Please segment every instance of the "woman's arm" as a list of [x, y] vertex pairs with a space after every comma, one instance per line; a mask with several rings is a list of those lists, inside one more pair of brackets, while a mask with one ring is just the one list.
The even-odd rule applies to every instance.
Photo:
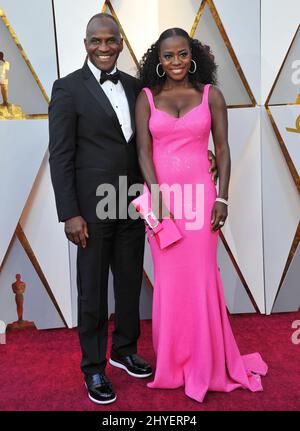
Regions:
[[[147, 97], [144, 91], [141, 91], [137, 99], [135, 108], [136, 130], [136, 139], [137, 151], [140, 168], [146, 183], [150, 191], [153, 184], [159, 186], [152, 157], [152, 137], [149, 130], [148, 124], [150, 116], [150, 109]], [[156, 209], [159, 203], [159, 218], [161, 222], [162, 216], [162, 197], [160, 192], [158, 203], [152, 202], [152, 208]], [[165, 215], [166, 208], [163, 208], [163, 215]]]
[[138, 158], [142, 174], [150, 191], [152, 184], [158, 184], [154, 166], [152, 158], [152, 137], [149, 130], [148, 124], [150, 116], [150, 108], [148, 102], [147, 97], [144, 91], [141, 91], [137, 99], [136, 104], [135, 110], [136, 132], [136, 141]]
[[[211, 86], [209, 93], [209, 103], [211, 112], [212, 126], [211, 126], [216, 158], [217, 168], [219, 176], [219, 190], [218, 197], [228, 200], [228, 192], [231, 166], [230, 153], [228, 142], [228, 124], [226, 102], [221, 92], [218, 88]], [[217, 230], [220, 226], [218, 222], [223, 221], [227, 218], [227, 205], [221, 202], [215, 202], [212, 213], [212, 224], [213, 230]]]

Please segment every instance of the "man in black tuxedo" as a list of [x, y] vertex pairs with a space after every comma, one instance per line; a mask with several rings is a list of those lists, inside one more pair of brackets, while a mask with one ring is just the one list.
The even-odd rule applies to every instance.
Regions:
[[[112, 336], [111, 364], [123, 369], [134, 377], [146, 377], [152, 374], [152, 368], [136, 354], [139, 334], [139, 302], [143, 271], [143, 260], [145, 231], [144, 222], [140, 219], [135, 220], [118, 217], [119, 199], [119, 176], [127, 177], [128, 187], [135, 183], [143, 183], [136, 154], [134, 108], [140, 85], [138, 79], [115, 69], [116, 61], [123, 48], [123, 43], [117, 23], [111, 15], [97, 14], [88, 23], [85, 43], [88, 59], [82, 69], [54, 82], [49, 110], [50, 152], [50, 166], [59, 220], [65, 223], [65, 231], [69, 240], [78, 245], [77, 262], [78, 306], [78, 329], [82, 353], [81, 368], [84, 374], [89, 397], [95, 403], [106, 404], [114, 401], [116, 396], [105, 373], [107, 340], [107, 294], [109, 267], [111, 267], [114, 280], [115, 308], [115, 329]], [[117, 212], [117, 219], [99, 219], [95, 211], [100, 198], [96, 194], [97, 186], [107, 182], [115, 187], [117, 198], [113, 204]]]

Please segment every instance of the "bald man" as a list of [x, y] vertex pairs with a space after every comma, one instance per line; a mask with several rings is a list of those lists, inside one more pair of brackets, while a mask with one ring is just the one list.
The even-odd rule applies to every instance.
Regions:
[[[134, 220], [122, 217], [133, 197], [122, 203], [120, 197], [132, 184], [143, 183], [136, 154], [134, 108], [140, 85], [137, 79], [116, 69], [116, 63], [123, 46], [118, 25], [113, 17], [104, 13], [93, 16], [87, 26], [86, 37], [84, 41], [88, 57], [86, 64], [80, 69], [54, 82], [49, 110], [50, 154], [50, 166], [59, 220], [65, 223], [65, 232], [68, 239], [78, 246], [77, 262], [78, 312], [78, 329], [82, 355], [81, 368], [84, 374], [89, 398], [97, 404], [107, 404], [116, 400], [116, 395], [109, 380], [105, 374], [107, 342], [108, 316], [107, 296], [109, 267], [111, 267], [114, 280], [115, 308], [115, 326], [112, 336], [112, 345], [109, 362], [134, 377], [143, 378], [152, 375], [152, 369], [137, 353], [137, 341], [140, 333], [139, 302], [143, 271], [143, 261], [145, 232], [144, 223], [141, 219]], [[101, 206], [101, 199], [107, 199], [100, 190], [104, 184], [109, 184], [116, 191], [114, 200], [106, 202], [116, 217], [107, 217]], [[127, 184], [120, 190], [120, 178], [126, 178]]]

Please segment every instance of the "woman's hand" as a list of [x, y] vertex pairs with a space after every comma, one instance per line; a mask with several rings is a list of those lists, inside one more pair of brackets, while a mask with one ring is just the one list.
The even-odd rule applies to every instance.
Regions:
[[169, 210], [164, 203], [162, 195], [162, 193], [160, 190], [159, 195], [159, 209], [157, 219], [158, 217], [159, 222], [162, 222], [163, 218], [165, 217], [174, 219], [174, 216]]
[[213, 206], [212, 210], [211, 219], [212, 230], [215, 231], [223, 227], [224, 224], [227, 217], [228, 213], [227, 205], [221, 202], [216, 201]]
[[174, 219], [174, 216], [165, 205], [163, 202], [164, 201], [161, 201], [160, 206], [159, 214], [157, 218], [158, 218], [159, 222], [162, 222], [163, 218], [169, 218]]

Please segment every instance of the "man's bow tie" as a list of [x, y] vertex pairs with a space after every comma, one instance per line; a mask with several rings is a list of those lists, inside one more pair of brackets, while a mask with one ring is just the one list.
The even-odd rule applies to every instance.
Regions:
[[102, 84], [106, 81], [109, 80], [111, 81], [115, 84], [117, 84], [120, 78], [120, 74], [118, 70], [115, 73], [111, 74], [107, 74], [107, 73], [102, 71], [101, 73], [100, 84]]

